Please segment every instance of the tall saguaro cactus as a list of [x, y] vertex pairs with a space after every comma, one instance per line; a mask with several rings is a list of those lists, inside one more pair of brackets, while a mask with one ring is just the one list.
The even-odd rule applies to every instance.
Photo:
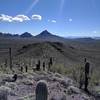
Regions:
[[36, 70], [39, 71], [40, 71], [40, 60], [38, 60], [38, 64], [36, 64]]
[[9, 56], [10, 66], [11, 71], [12, 69], [12, 51], [10, 47], [9, 50]]
[[25, 68], [25, 72], [29, 71], [28, 70], [28, 66], [26, 64]]
[[23, 67], [21, 65], [20, 71], [23, 72]]
[[5, 68], [7, 68], [7, 59], [5, 59]]
[[45, 62], [43, 62], [43, 71], [45, 71]]
[[90, 67], [90, 63], [88, 62], [86, 62], [85, 67], [85, 91], [88, 91], [89, 77]]
[[53, 66], [53, 61], [52, 57], [50, 57], [48, 65], [48, 70], [50, 71], [52, 64]]
[[47, 85], [45, 81], [39, 81], [36, 87], [36, 100], [47, 100], [48, 98], [48, 92]]
[[87, 61], [87, 59], [85, 57], [84, 60], [85, 64]]
[[50, 64], [52, 65], [53, 64], [53, 60], [51, 56], [50, 58]]

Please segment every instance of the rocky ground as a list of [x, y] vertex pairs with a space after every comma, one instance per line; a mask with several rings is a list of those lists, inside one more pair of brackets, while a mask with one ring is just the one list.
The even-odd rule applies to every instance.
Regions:
[[[90, 96], [87, 94], [82, 90], [81, 90], [77, 87], [76, 86], [74, 81], [69, 78], [64, 76], [57, 73], [45, 72], [33, 72], [35, 73], [30, 73], [18, 74], [18, 78], [16, 82], [7, 82], [3, 81], [3, 79], [7, 79], [8, 77], [8, 79], [14, 75], [7, 74], [1, 75], [0, 76], [0, 95], [3, 94], [7, 95], [8, 100], [35, 100], [35, 91], [37, 83], [40, 80], [45, 80], [47, 82], [48, 92], [48, 100], [98, 100], [100, 99], [96, 99], [92, 96]], [[3, 98], [2, 100], [4, 100]]]

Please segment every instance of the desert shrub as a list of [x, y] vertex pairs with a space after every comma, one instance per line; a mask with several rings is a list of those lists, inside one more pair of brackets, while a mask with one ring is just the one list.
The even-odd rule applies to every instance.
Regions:
[[100, 73], [98, 70], [94, 70], [94, 71], [91, 76], [90, 79], [90, 85], [93, 86], [100, 85], [100, 75], [99, 77]]
[[56, 72], [62, 74], [66, 73], [65, 72], [65, 67], [60, 64], [52, 66], [51, 70], [52, 72]]

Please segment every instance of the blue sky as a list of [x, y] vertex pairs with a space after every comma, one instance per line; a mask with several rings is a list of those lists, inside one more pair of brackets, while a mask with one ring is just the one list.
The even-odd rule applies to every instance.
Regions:
[[100, 0], [0, 0], [0, 31], [3, 32], [9, 32], [14, 34], [16, 33], [20, 34], [27, 31], [33, 33], [31, 34], [35, 35], [46, 29], [52, 33], [62, 36], [99, 36], [100, 38]]

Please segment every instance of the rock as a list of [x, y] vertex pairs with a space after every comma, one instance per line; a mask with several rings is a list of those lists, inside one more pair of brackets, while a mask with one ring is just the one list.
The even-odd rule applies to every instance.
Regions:
[[62, 75], [58, 73], [53, 74], [56, 76], [54, 77], [62, 78]]
[[53, 95], [50, 99], [51, 100], [66, 100], [66, 96], [63, 94], [55, 94], [57, 95]]
[[[5, 86], [1, 86], [0, 89], [1, 92], [4, 91], [2, 92], [7, 94], [5, 95], [11, 95], [15, 96], [16, 95], [13, 91], [13, 90], [10, 89], [12, 88]], [[0, 98], [0, 100], [1, 100], [1, 99]]]
[[81, 92], [79, 88], [73, 86], [69, 86], [67, 91], [69, 95], [70, 94], [80, 94]]
[[0, 88], [0, 100], [7, 100], [7, 97], [11, 91], [12, 90], [8, 87], [2, 86]]
[[69, 82], [65, 80], [62, 80], [60, 83], [66, 88], [69, 86]]
[[6, 86], [12, 89], [12, 90], [16, 88], [17, 87], [17, 83], [12, 82], [8, 83], [10, 82], [6, 82], [5, 86]]
[[5, 82], [15, 82], [17, 79], [17, 74], [14, 74], [12, 77], [10, 76], [5, 77], [2, 81]]
[[35, 97], [36, 96], [32, 94], [28, 94], [30, 95], [27, 95], [23, 97], [20, 97], [16, 100], [36, 100]]
[[10, 77], [7, 77], [1, 81], [5, 82], [11, 82], [11, 78]]
[[27, 85], [33, 85], [33, 81], [28, 79], [23, 79], [21, 82], [22, 84]]
[[82, 97], [83, 100], [90, 100], [90, 98], [88, 96], [84, 95]]
[[59, 82], [64, 88], [68, 88], [69, 85], [70, 87], [73, 83], [72, 80], [68, 78], [65, 79], [59, 78], [54, 79]]
[[7, 84], [5, 83], [7, 82], [1, 81], [0, 82], [0, 86]]

